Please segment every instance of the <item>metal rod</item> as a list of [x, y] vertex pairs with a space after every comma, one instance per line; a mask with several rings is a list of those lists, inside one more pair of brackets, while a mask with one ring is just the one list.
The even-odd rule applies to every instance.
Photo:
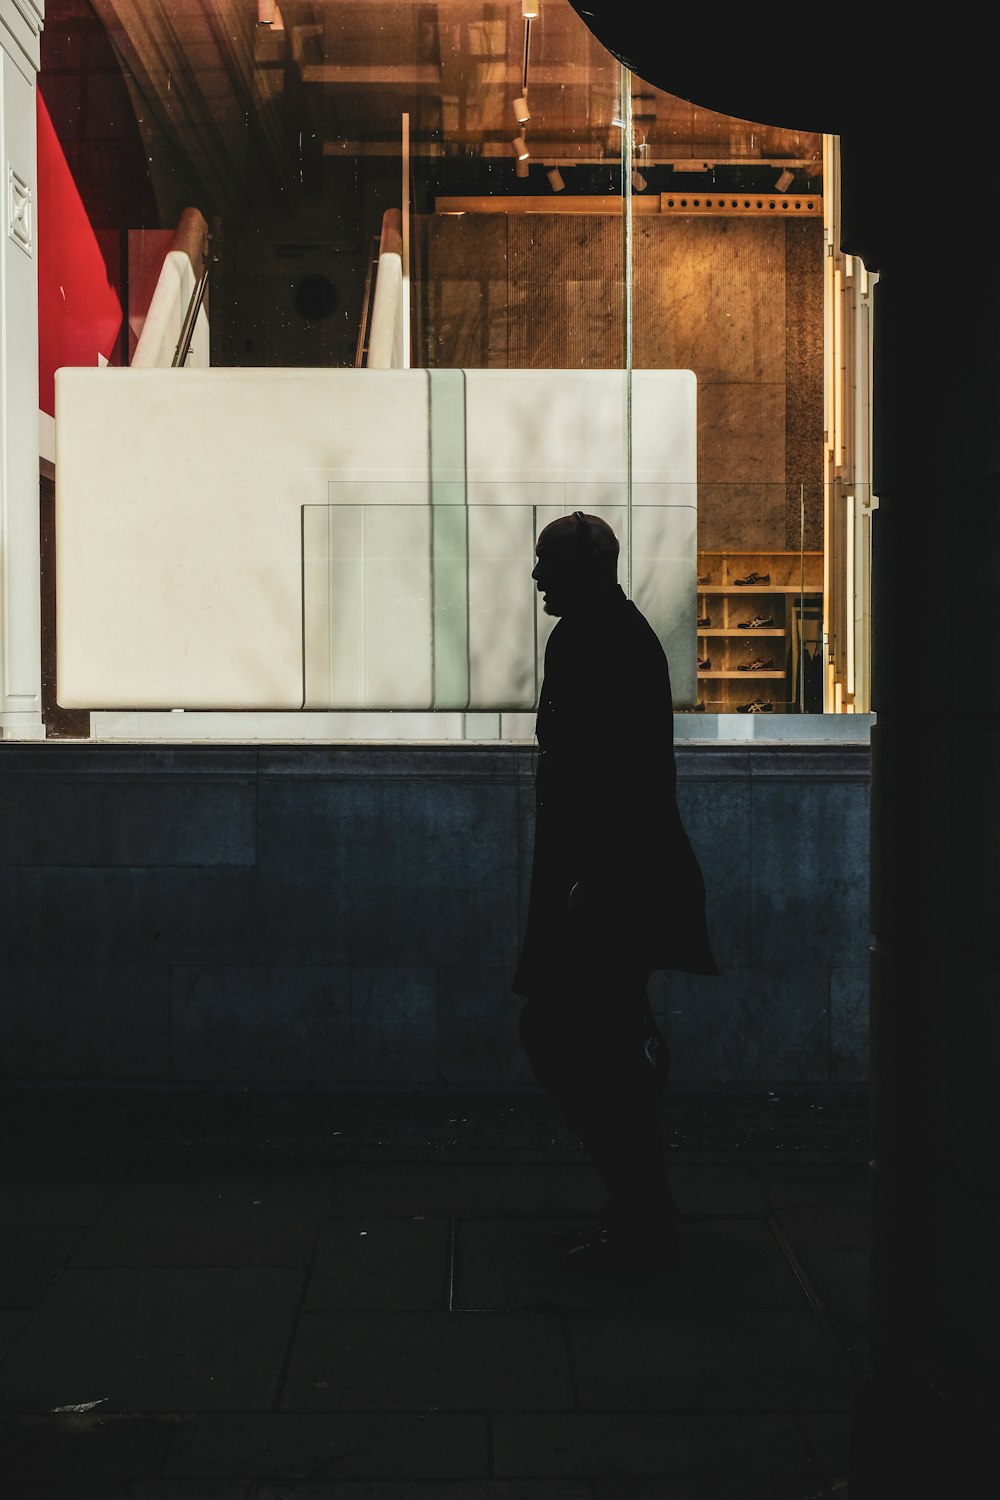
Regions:
[[355, 367], [359, 368], [365, 366], [367, 353], [373, 303], [376, 269], [379, 257], [380, 241], [378, 235], [372, 238], [362, 300], [362, 312], [356, 349]]
[[190, 352], [194, 330], [204, 297], [212, 265], [215, 257], [207, 260], [191, 297], [182, 327], [180, 336], [172, 362], [172, 367], [183, 367]]

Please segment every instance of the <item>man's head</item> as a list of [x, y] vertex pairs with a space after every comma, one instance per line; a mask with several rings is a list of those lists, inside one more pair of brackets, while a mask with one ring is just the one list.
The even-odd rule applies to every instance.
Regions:
[[543, 597], [545, 612], [552, 615], [566, 615], [607, 593], [617, 584], [618, 540], [612, 528], [601, 518], [578, 511], [551, 523], [540, 532], [536, 548], [536, 564], [531, 575]]

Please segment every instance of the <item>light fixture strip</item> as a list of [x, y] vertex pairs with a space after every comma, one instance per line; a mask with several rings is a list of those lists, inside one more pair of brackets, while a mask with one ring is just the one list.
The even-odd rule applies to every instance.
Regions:
[[522, 95], [527, 97], [529, 63], [531, 19], [525, 16], [524, 23], [524, 34], [522, 76]]

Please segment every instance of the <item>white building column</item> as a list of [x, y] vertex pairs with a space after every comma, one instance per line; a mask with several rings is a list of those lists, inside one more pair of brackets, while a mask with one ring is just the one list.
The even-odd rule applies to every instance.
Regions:
[[41, 682], [39, 520], [37, 222], [36, 79], [45, 0], [0, 0], [0, 229], [3, 241], [0, 256], [0, 569], [0, 739], [42, 739]]

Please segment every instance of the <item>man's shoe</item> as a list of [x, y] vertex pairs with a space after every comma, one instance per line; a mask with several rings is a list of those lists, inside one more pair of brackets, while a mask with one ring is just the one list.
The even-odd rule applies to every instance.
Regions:
[[734, 584], [738, 586], [766, 586], [770, 584], [770, 573], [760, 574], [755, 571], [751, 571], [747, 577], [735, 579]]

